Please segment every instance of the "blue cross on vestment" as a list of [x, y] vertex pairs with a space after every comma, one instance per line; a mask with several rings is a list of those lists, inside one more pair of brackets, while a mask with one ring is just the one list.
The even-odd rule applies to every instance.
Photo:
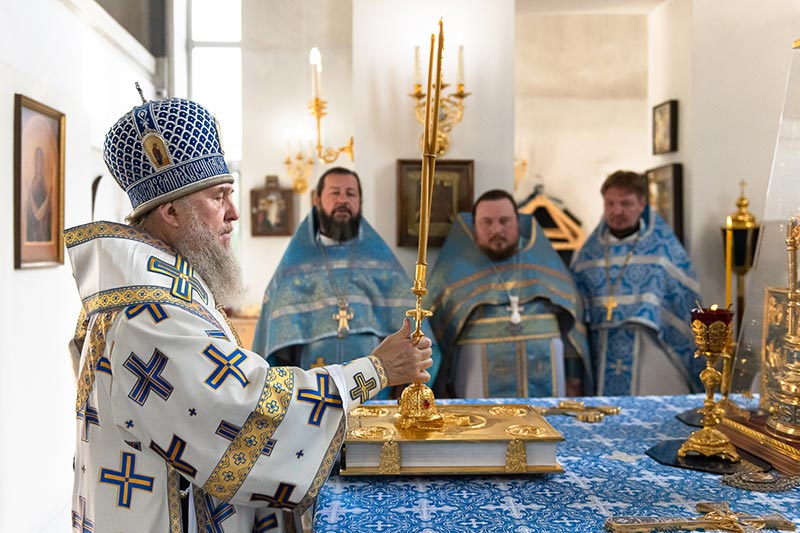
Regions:
[[177, 255], [175, 265], [171, 265], [153, 256], [148, 259], [148, 271], [164, 275], [172, 278], [172, 284], [170, 293], [177, 298], [188, 302], [192, 301], [193, 290], [198, 293], [203, 302], [208, 303], [208, 296], [197, 278], [194, 277], [194, 270], [187, 260], [180, 255]]
[[324, 372], [320, 372], [316, 374], [317, 384], [317, 389], [299, 389], [297, 395], [297, 400], [300, 401], [312, 403], [313, 407], [308, 422], [313, 425], [319, 426], [321, 422], [327, 407], [332, 407], [342, 409], [343, 403], [340, 396], [330, 392], [330, 376]]
[[109, 359], [105, 357], [100, 357], [97, 361], [96, 367], [96, 371], [103, 372], [110, 374], [112, 374], [111, 364]]
[[[222, 419], [215, 433], [216, 434], [232, 442], [240, 432], [242, 428]], [[271, 455], [277, 440], [272, 439], [268, 439], [262, 450], [262, 454], [267, 456]], [[255, 437], [251, 436], [245, 439], [244, 444], [249, 447], [255, 445], [258, 441], [251, 443], [251, 439], [255, 440]]]
[[79, 500], [80, 508], [78, 512], [72, 510], [72, 529], [78, 528], [78, 533], [94, 533], [94, 522], [88, 518], [86, 510], [86, 500], [83, 496], [79, 496]]
[[369, 399], [369, 392], [377, 388], [377, 382], [373, 377], [366, 381], [364, 374], [359, 372], [353, 377], [357, 385], [349, 391], [351, 399], [354, 400], [360, 399], [362, 403]]
[[281, 509], [292, 509], [298, 505], [288, 500], [296, 486], [296, 485], [281, 482], [273, 496], [255, 493], [256, 494], [251, 495], [251, 501], [261, 501], [268, 502], [270, 507]]
[[174, 388], [161, 374], [168, 362], [168, 358], [156, 348], [153, 354], [146, 365], [133, 351], [124, 363], [123, 367], [132, 372], [137, 378], [136, 382], [128, 395], [132, 400], [140, 405], [144, 405], [151, 391], [165, 400], [168, 400]]
[[182, 456], [186, 448], [186, 442], [176, 435], [173, 434], [172, 440], [167, 451], [163, 450], [155, 441], [151, 440], [149, 447], [168, 462], [176, 470], [183, 474], [194, 477], [198, 471], [192, 465], [182, 459]]
[[125, 314], [128, 319], [133, 318], [144, 312], [149, 313], [152, 319], [156, 324], [168, 318], [168, 316], [163, 306], [159, 304], [150, 303], [148, 304], [139, 304], [130, 306], [126, 309]]
[[118, 489], [118, 500], [117, 505], [120, 507], [130, 508], [132, 501], [133, 490], [138, 489], [152, 492], [154, 483], [154, 477], [145, 476], [135, 473], [135, 454], [126, 452], [122, 452], [121, 469], [117, 471], [105, 468], [101, 469], [100, 478], [99, 482], [116, 485]]
[[218, 506], [215, 506], [210, 496], [207, 493], [204, 497], [204, 502], [208, 512], [209, 522], [207, 525], [207, 530], [211, 533], [225, 533], [221, 523], [236, 512], [234, 506], [228, 503], [223, 503]]
[[247, 386], [249, 382], [242, 370], [237, 366], [248, 358], [242, 351], [237, 348], [230, 355], [226, 355], [211, 343], [202, 353], [210, 360], [218, 366], [208, 377], [204, 382], [216, 390], [226, 380], [228, 376], [233, 376], [243, 387]]
[[254, 533], [264, 533], [272, 529], [276, 529], [278, 527], [278, 523], [277, 518], [275, 513], [273, 513], [261, 519], [257, 519], [254, 525]]
[[90, 425], [95, 425], [100, 426], [99, 415], [98, 410], [90, 406], [88, 397], [82, 409], [77, 412], [77, 419], [83, 420], [81, 438], [84, 442], [88, 442], [89, 430]]

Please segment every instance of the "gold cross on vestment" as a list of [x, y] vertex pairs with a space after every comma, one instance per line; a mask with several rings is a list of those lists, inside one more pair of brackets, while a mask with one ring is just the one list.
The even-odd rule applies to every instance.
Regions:
[[606, 321], [610, 321], [613, 314], [613, 310], [619, 305], [613, 295], [609, 295], [604, 305], [606, 308]]
[[338, 320], [338, 337], [342, 338], [347, 336], [349, 329], [349, 320], [354, 318], [353, 312], [348, 310], [348, 305], [345, 301], [338, 304], [338, 312], [332, 315], [333, 320]]
[[316, 361], [310, 365], [310, 368], [317, 368], [326, 366], [325, 360], [321, 357], [317, 357]]

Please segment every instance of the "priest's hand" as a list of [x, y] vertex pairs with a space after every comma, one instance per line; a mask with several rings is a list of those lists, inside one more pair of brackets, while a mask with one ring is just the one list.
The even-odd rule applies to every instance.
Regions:
[[410, 318], [405, 318], [401, 329], [387, 337], [373, 350], [372, 354], [380, 359], [383, 365], [389, 386], [407, 384], [413, 382], [426, 382], [431, 379], [427, 369], [432, 366], [432, 344], [430, 339], [422, 337], [416, 345], [410, 337], [412, 330]]

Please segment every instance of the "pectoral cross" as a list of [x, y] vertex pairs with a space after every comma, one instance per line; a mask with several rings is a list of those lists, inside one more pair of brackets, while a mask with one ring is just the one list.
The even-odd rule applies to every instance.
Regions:
[[639, 533], [661, 531], [675, 531], [682, 530], [697, 531], [718, 530], [745, 533], [756, 533], [765, 529], [785, 531], [795, 531], [795, 524], [777, 513], [761, 516], [732, 512], [726, 502], [699, 502], [696, 507], [698, 513], [704, 513], [703, 517], [656, 517], [652, 516], [638, 517], [611, 517], [607, 519], [605, 524], [608, 531], [622, 533]]
[[606, 308], [606, 321], [610, 321], [613, 315], [613, 311], [618, 305], [617, 301], [613, 295], [609, 295], [607, 299], [606, 303], [604, 304]]
[[348, 320], [353, 319], [354, 315], [352, 311], [349, 311], [347, 302], [340, 302], [338, 305], [338, 312], [332, 315], [333, 319], [338, 321], [338, 337], [342, 338], [346, 337], [349, 331], [349, 325]]
[[512, 325], [517, 325], [521, 323], [521, 313], [519, 312], [523, 309], [519, 305], [519, 295], [509, 295], [509, 300], [510, 306], [506, 307], [511, 313], [510, 321]]

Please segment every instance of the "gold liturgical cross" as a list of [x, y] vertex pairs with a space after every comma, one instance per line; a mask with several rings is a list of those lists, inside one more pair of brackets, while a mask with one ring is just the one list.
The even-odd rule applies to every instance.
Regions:
[[685, 530], [716, 530], [745, 533], [756, 533], [765, 529], [788, 531], [794, 531], [795, 527], [793, 523], [778, 513], [761, 516], [750, 515], [745, 513], [736, 513], [730, 510], [727, 502], [698, 502], [695, 509], [704, 516], [691, 518], [675, 517], [611, 517], [606, 520], [606, 530], [618, 533], [630, 533]]
[[613, 315], [613, 311], [618, 305], [617, 301], [613, 295], [609, 295], [607, 299], [606, 303], [604, 304], [606, 308], [606, 321], [610, 321]]
[[353, 312], [348, 310], [348, 304], [345, 302], [340, 302], [338, 306], [338, 312], [332, 315], [333, 320], [338, 320], [338, 337], [342, 338], [346, 337], [349, 331], [349, 320], [354, 318]]

